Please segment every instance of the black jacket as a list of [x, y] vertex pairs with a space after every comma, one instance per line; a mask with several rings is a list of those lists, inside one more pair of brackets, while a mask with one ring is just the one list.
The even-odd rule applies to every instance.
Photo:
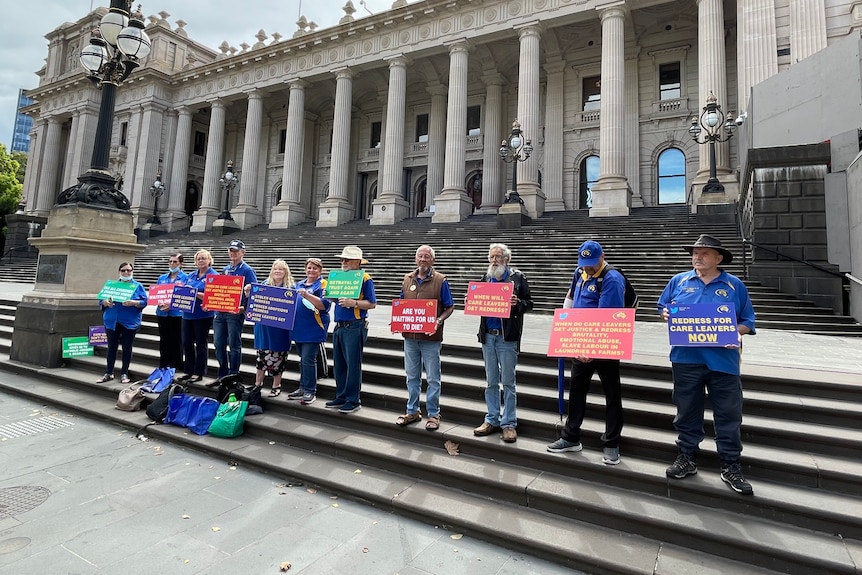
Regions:
[[[523, 328], [523, 315], [534, 308], [527, 279], [519, 270], [510, 267], [508, 281], [512, 281], [514, 285], [514, 292], [518, 299], [518, 303], [511, 308], [511, 316], [507, 319], [502, 319], [504, 341], [515, 341], [520, 342]], [[484, 344], [486, 335], [486, 318], [481, 316], [478, 335], [479, 342]], [[485, 273], [480, 281], [485, 282], [490, 281], [490, 277]]]

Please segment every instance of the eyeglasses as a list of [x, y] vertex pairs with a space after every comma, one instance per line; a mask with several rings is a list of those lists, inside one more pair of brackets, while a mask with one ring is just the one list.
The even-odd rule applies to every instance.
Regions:
[[495, 254], [493, 255], [489, 255], [488, 258], [489, 262], [492, 262], [498, 260], [505, 260], [505, 256], [502, 254]]
[[134, 270], [130, 268], [123, 268], [125, 269], [120, 269], [120, 272], [125, 273], [130, 273]]

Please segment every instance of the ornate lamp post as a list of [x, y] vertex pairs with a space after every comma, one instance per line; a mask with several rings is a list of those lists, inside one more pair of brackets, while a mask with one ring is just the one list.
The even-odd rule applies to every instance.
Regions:
[[509, 139], [502, 141], [499, 153], [502, 160], [507, 163], [512, 163], [513, 167], [512, 172], [512, 188], [511, 192], [507, 193], [505, 203], [516, 203], [523, 204], [524, 202], [517, 191], [517, 170], [518, 162], [524, 162], [529, 158], [533, 150], [532, 144], [530, 139], [524, 139], [519, 122], [515, 120], [512, 126], [512, 131]]
[[702, 194], [725, 192], [724, 187], [716, 177], [716, 157], [715, 146], [716, 142], [726, 142], [733, 136], [733, 131], [736, 126], [732, 113], [724, 114], [714, 94], [710, 92], [707, 103], [699, 117], [693, 117], [689, 132], [693, 140], [699, 144], [709, 143], [709, 159], [710, 173], [709, 178], [702, 190]]
[[162, 174], [160, 168], [157, 172], [155, 180], [150, 187], [150, 193], [154, 200], [153, 210], [153, 214], [146, 222], [155, 225], [161, 225], [161, 221], [158, 215], [158, 210], [159, 198], [163, 196], [166, 189], [166, 183], [161, 181]]
[[218, 181], [225, 195], [225, 204], [224, 211], [216, 218], [219, 219], [234, 221], [233, 220], [229, 207], [231, 194], [238, 183], [238, 174], [233, 171], [233, 161], [228, 161], [225, 172]]

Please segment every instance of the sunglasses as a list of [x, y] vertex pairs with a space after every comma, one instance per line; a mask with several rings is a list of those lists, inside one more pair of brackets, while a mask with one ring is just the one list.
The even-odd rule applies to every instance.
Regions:
[[120, 269], [120, 272], [127, 273], [129, 273], [133, 271], [133, 269], [129, 268], [123, 268], [125, 269]]

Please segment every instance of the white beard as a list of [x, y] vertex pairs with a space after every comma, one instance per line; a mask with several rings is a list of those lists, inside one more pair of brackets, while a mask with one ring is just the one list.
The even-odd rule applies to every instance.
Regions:
[[504, 274], [506, 269], [506, 265], [499, 265], [489, 264], [487, 271], [488, 276], [498, 280], [502, 278]]

